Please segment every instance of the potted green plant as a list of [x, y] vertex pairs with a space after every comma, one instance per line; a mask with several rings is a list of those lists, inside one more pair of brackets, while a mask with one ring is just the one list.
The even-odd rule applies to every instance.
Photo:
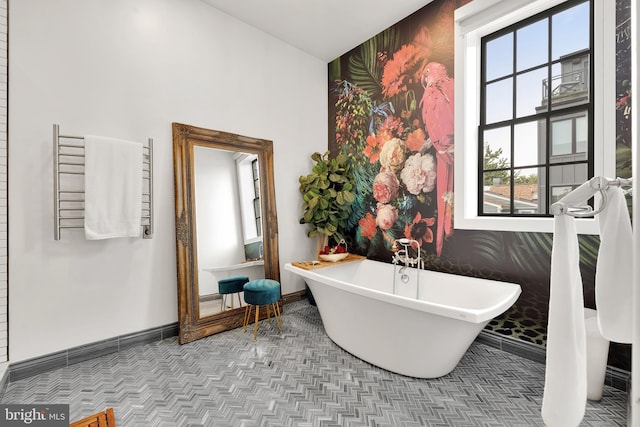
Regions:
[[344, 229], [352, 209], [351, 205], [355, 201], [354, 182], [350, 170], [350, 166], [347, 155], [340, 154], [332, 158], [329, 151], [322, 154], [315, 151], [310, 157], [315, 163], [310, 174], [299, 178], [299, 189], [303, 196], [301, 224], [309, 224], [311, 228], [308, 233], [309, 238], [318, 238], [318, 253], [328, 245], [330, 237], [338, 244], [344, 237]]

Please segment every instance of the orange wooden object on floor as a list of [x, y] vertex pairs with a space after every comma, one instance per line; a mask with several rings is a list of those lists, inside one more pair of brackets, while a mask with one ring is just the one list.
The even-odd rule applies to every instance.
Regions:
[[90, 416], [77, 421], [71, 423], [70, 427], [116, 427], [114, 415], [113, 408], [109, 408], [104, 411], [94, 414]]

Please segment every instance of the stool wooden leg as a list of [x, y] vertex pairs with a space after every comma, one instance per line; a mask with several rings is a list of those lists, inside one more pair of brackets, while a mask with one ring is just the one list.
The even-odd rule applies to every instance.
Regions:
[[276, 317], [278, 324], [280, 333], [282, 333], [282, 324], [281, 315], [278, 302], [277, 302], [273, 304], [274, 316]]
[[242, 307], [242, 303], [240, 297], [240, 293], [236, 293], [238, 299], [239, 307]]
[[223, 294], [221, 300], [221, 311], [224, 311], [225, 297], [227, 296]]
[[245, 309], [245, 312], [243, 326], [243, 330], [246, 332], [249, 321], [250, 318], [252, 305], [248, 304]]
[[255, 317], [254, 336], [254, 341], [256, 340], [258, 328], [259, 320], [259, 305], [256, 305]]
[[[267, 315], [269, 323], [271, 322], [270, 313], [270, 308], [268, 304], [266, 306]], [[275, 316], [275, 311], [274, 314]]]

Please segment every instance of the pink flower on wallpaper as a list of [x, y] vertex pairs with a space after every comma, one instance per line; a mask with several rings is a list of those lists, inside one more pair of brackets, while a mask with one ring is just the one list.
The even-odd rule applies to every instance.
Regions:
[[379, 158], [381, 150], [388, 141], [392, 139], [401, 137], [404, 131], [404, 127], [401, 119], [393, 116], [388, 116], [378, 128], [376, 133], [369, 134], [366, 139], [366, 146], [364, 149], [364, 154], [368, 157], [371, 164], [375, 163]]
[[378, 203], [377, 210], [376, 224], [383, 230], [387, 230], [391, 228], [398, 218], [398, 214], [397, 209], [393, 206], [388, 204], [384, 204]]
[[393, 138], [384, 144], [380, 153], [379, 159], [382, 166], [394, 172], [399, 171], [403, 166], [405, 159], [405, 143], [401, 140], [397, 138]]
[[373, 184], [373, 195], [377, 202], [384, 203], [388, 203], [397, 197], [399, 186], [399, 182], [394, 172], [384, 171], [379, 173], [375, 178]]
[[358, 223], [361, 229], [361, 235], [369, 239], [370, 240], [374, 237], [377, 232], [377, 225], [376, 220], [371, 213], [366, 213], [364, 218], [360, 219]]
[[417, 195], [424, 191], [426, 193], [431, 191], [435, 188], [436, 178], [436, 163], [433, 155], [416, 153], [408, 158], [405, 163], [404, 169], [400, 172], [400, 177], [407, 189], [412, 194]]

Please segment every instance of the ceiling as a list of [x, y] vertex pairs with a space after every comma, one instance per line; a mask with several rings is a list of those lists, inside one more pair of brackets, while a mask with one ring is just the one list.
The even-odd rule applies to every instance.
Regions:
[[201, 0], [206, 3], [225, 13], [322, 60], [329, 62], [345, 53], [421, 8], [433, 0], [252, 0]]

